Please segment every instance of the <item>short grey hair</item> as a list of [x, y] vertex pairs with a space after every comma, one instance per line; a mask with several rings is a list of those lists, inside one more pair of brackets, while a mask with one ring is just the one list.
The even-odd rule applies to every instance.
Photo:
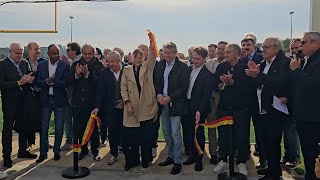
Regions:
[[164, 43], [163, 48], [171, 49], [169, 50], [171, 50], [175, 52], [177, 52], [177, 48], [176, 44], [172, 42], [169, 42], [165, 44]]
[[119, 60], [121, 60], [121, 55], [116, 51], [112, 51], [108, 53], [106, 57], [107, 61], [110, 57], [114, 57], [118, 59]]
[[244, 39], [252, 39], [254, 44], [255, 45], [256, 45], [257, 39], [254, 33], [250, 32], [246, 33], [245, 32]]
[[195, 45], [191, 45], [188, 49], [188, 53], [189, 51], [193, 52], [196, 47]]
[[237, 44], [229, 44], [225, 47], [227, 48], [231, 48], [232, 51], [239, 56], [241, 53], [241, 49], [239, 45]]
[[92, 45], [88, 44], [84, 44], [81, 49], [81, 51], [82, 53], [84, 49], [87, 48], [92, 48], [93, 54], [95, 51], [95, 49]]
[[320, 33], [318, 32], [305, 32], [304, 35], [309, 37], [310, 39], [311, 40], [320, 41]]
[[279, 38], [272, 36], [270, 36], [266, 38], [265, 41], [268, 40], [270, 40], [273, 46], [275, 46], [278, 50], [282, 50], [283, 51], [284, 50], [282, 42]]
[[121, 59], [122, 59], [124, 55], [124, 51], [120, 48], [119, 47], [115, 47], [113, 50], [113, 51], [117, 51], [120, 55]]
[[34, 42], [30, 42], [29, 44], [28, 42], [27, 49], [30, 50], [31, 50], [33, 44], [34, 45], [38, 45], [39, 47], [38, 43]]
[[11, 43], [9, 47], [9, 51], [17, 49], [21, 50], [22, 49], [23, 51], [24, 47], [19, 43]]

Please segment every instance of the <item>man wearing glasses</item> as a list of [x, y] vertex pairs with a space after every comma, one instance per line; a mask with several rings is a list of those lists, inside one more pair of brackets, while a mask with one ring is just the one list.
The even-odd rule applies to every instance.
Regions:
[[262, 50], [264, 61], [262, 61], [260, 65], [256, 65], [253, 61], [248, 61], [248, 69], [245, 70], [248, 76], [252, 77], [256, 82], [256, 99], [259, 109], [258, 114], [258, 119], [264, 127], [262, 131], [262, 137], [265, 147], [260, 147], [265, 150], [267, 156], [268, 168], [264, 169], [258, 170], [258, 175], [266, 175], [260, 179], [266, 179], [279, 180], [282, 173], [280, 165], [281, 152], [281, 148], [280, 146], [283, 128], [283, 124], [288, 115], [274, 107], [275, 101], [283, 105], [287, 103], [285, 99], [280, 97], [287, 97], [289, 89], [289, 71], [290, 73], [289, 65], [290, 59], [284, 54], [282, 42], [277, 37], [267, 37], [262, 44]]
[[155, 87], [157, 95], [157, 100], [160, 105], [161, 119], [163, 133], [168, 147], [168, 155], [167, 159], [163, 162], [159, 163], [160, 166], [166, 166], [174, 164], [171, 173], [174, 175], [180, 173], [181, 169], [182, 153], [182, 140], [180, 127], [181, 125], [181, 116], [186, 114], [187, 90], [188, 92], [189, 80], [188, 82], [189, 76], [188, 69], [187, 65], [180, 61], [177, 57], [177, 48], [175, 43], [169, 42], [163, 46], [165, 60], [158, 63], [156, 78], [155, 83]]
[[316, 179], [315, 172], [314, 173], [315, 165], [315, 160], [318, 154], [318, 144], [320, 141], [319, 128], [320, 130], [319, 106], [320, 98], [319, 94], [320, 90], [320, 32], [306, 32], [304, 35], [300, 44], [302, 52], [306, 57], [303, 65], [300, 60], [295, 57], [291, 60], [290, 67], [292, 71], [292, 76], [294, 84], [293, 89], [293, 96], [294, 100], [293, 109], [294, 118], [297, 123], [297, 128], [300, 140], [301, 147], [304, 158], [306, 172], [305, 177], [306, 180], [312, 179]]
[[[64, 128], [66, 137], [66, 141], [65, 143], [61, 148], [62, 151], [66, 150], [70, 150], [74, 147], [72, 146], [73, 142], [73, 127], [72, 123], [73, 113], [71, 104], [72, 94], [73, 89], [70, 84], [67, 88], [68, 104], [65, 109], [65, 113]], [[81, 57], [81, 48], [79, 44], [75, 42], [74, 42], [67, 44], [67, 58], [63, 58], [65, 62], [71, 66], [73, 62], [78, 61]]]

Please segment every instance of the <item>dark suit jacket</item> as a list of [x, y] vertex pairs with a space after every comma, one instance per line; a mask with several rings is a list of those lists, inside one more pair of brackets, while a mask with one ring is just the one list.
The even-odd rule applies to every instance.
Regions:
[[[95, 58], [87, 62], [82, 58], [78, 61], [76, 61], [72, 64], [70, 73], [69, 78], [70, 81], [71, 79], [71, 85], [73, 88], [72, 100], [71, 103], [75, 105], [86, 104], [90, 106], [94, 106], [95, 104], [96, 92], [96, 88], [98, 81], [101, 69], [103, 69], [103, 65], [99, 60]], [[78, 64], [84, 65], [87, 64], [88, 66], [89, 75], [87, 79], [83, 74], [77, 80], [75, 77], [75, 73], [76, 65]]]
[[293, 116], [297, 122], [305, 122], [320, 123], [320, 114], [319, 110], [320, 94], [319, 96], [320, 88], [320, 48], [314, 54], [310, 56], [304, 69], [302, 70], [301, 68], [297, 69], [292, 73], [293, 83], [293, 96], [294, 100], [293, 111]]
[[[198, 75], [196, 79], [192, 88], [191, 95], [191, 100], [190, 104], [192, 112], [194, 113], [198, 111], [200, 112], [203, 117], [206, 117], [207, 115], [210, 111], [210, 99], [214, 86], [215, 82], [214, 75], [209, 71], [205, 65], [204, 65]], [[192, 68], [190, 68], [190, 75], [192, 71]]]
[[[23, 75], [29, 72], [28, 64], [26, 60], [21, 60], [19, 67], [21, 71], [22, 75], [17, 71], [17, 67], [10, 61], [8, 57], [0, 61], [0, 87], [2, 98], [9, 98], [13, 96], [15, 97], [22, 94], [23, 93], [19, 86], [18, 85], [17, 81], [19, 81]], [[27, 84], [22, 86], [23, 91], [28, 86]]]
[[[186, 113], [186, 109], [185, 105], [187, 100], [186, 95], [188, 90], [189, 82], [189, 74], [187, 65], [182, 62], [177, 58], [176, 57], [174, 65], [172, 69], [169, 74], [168, 81], [168, 95], [171, 99], [169, 106], [170, 115], [173, 116], [180, 116], [185, 114]], [[156, 94], [163, 94], [164, 80], [164, 73], [166, 65], [166, 61], [165, 60], [158, 62], [157, 69], [157, 73], [155, 79], [156, 79], [155, 84]], [[161, 105], [159, 109], [161, 113]]]
[[[52, 86], [53, 86], [54, 97], [55, 103], [57, 107], [63, 107], [67, 105], [68, 101], [66, 90], [68, 84], [68, 80], [69, 72], [70, 68], [69, 65], [59, 60], [57, 66], [57, 68], [55, 74], [55, 80]], [[40, 99], [41, 108], [42, 107], [48, 107], [49, 103], [49, 87], [51, 87], [47, 84], [46, 79], [49, 78], [49, 64], [47, 63], [51, 63], [47, 60], [46, 60], [39, 63], [38, 66], [36, 77], [36, 83], [37, 87], [41, 88]]]
[[264, 74], [263, 72], [266, 65], [266, 61], [263, 61], [260, 66], [260, 72], [256, 78], [257, 82], [257, 87], [261, 87], [263, 84], [263, 87], [261, 95], [261, 104], [262, 108], [266, 110], [268, 113], [271, 110], [273, 102], [273, 96], [275, 96], [279, 98], [282, 97], [288, 97], [289, 92], [290, 88], [289, 80], [290, 70], [289, 66], [290, 60], [283, 52], [284, 51], [279, 51], [271, 65], [271, 66], [267, 74]]
[[[263, 55], [262, 54], [257, 52], [256, 50], [251, 60], [257, 64], [260, 64], [261, 63], [263, 59]], [[244, 58], [240, 61], [242, 62], [246, 64], [247, 64], [250, 59], [249, 60], [248, 56]]]
[[[100, 77], [98, 82], [96, 94], [96, 103], [95, 107], [99, 108], [100, 111], [107, 114], [111, 113], [111, 112], [117, 103], [116, 101], [116, 87], [115, 83], [119, 83], [120, 87], [120, 83], [122, 74], [122, 68], [120, 71], [119, 82], [116, 82], [116, 80], [113, 73], [110, 69], [111, 68], [103, 68], [100, 73]], [[119, 86], [119, 96], [117, 99], [121, 99], [120, 88]]]

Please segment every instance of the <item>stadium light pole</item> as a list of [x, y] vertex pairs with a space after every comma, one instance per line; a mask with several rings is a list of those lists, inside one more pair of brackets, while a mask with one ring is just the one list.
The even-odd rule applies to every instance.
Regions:
[[292, 39], [293, 29], [292, 25], [293, 27], [293, 16], [294, 12], [292, 10], [289, 14], [291, 15], [291, 27], [290, 25], [291, 29], [291, 41]]
[[73, 35], [73, 18], [75, 17], [71, 16], [68, 18], [70, 18], [71, 32], [70, 31], [71, 35], [71, 44], [73, 41], [72, 37]]

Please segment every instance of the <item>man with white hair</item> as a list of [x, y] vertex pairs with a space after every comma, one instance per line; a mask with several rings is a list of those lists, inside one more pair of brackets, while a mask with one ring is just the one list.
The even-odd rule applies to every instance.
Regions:
[[[3, 119], [2, 141], [3, 151], [3, 165], [8, 168], [12, 167], [11, 152], [12, 154], [12, 132], [14, 124], [19, 121], [23, 121], [24, 116], [23, 115], [24, 108], [23, 104], [24, 95], [30, 91], [30, 87], [29, 84], [33, 82], [34, 76], [30, 73], [27, 61], [22, 60], [23, 56], [23, 46], [19, 43], [11, 43], [9, 50], [9, 55], [4, 59], [0, 61], [0, 86], [2, 103]], [[31, 158], [33, 159], [37, 157], [37, 155], [31, 154], [26, 150], [27, 146], [27, 138], [22, 131], [19, 135], [19, 145], [18, 158]]]
[[284, 54], [282, 42], [277, 37], [268, 37], [263, 41], [262, 48], [264, 61], [259, 65], [250, 60], [248, 63], [248, 69], [246, 69], [246, 74], [256, 80], [256, 103], [258, 106], [257, 110], [259, 126], [261, 129], [257, 132], [262, 133], [257, 136], [262, 137], [263, 145], [261, 148], [266, 151], [266, 159], [268, 163], [268, 168], [259, 170], [256, 172], [260, 175], [266, 175], [262, 179], [269, 179], [278, 180], [282, 174], [282, 171], [280, 166], [281, 150], [280, 146], [283, 129], [283, 123], [289, 116], [278, 109], [275, 102], [279, 102], [279, 104], [286, 105], [287, 101], [284, 97], [288, 97], [290, 84], [289, 83], [289, 75], [290, 71], [289, 66], [290, 59]]
[[108, 122], [108, 131], [109, 137], [108, 135], [110, 145], [111, 157], [109, 161], [108, 160], [108, 165], [112, 165], [117, 161], [118, 153], [118, 146], [120, 145], [122, 124], [123, 120], [123, 102], [120, 93], [120, 82], [122, 74], [122, 68], [120, 59], [121, 57], [119, 53], [115, 51], [111, 51], [106, 57], [106, 58], [109, 63], [109, 67], [101, 70], [100, 77], [97, 86], [96, 100], [95, 104], [95, 108], [91, 113], [97, 115], [99, 111], [99, 113], [102, 117], [106, 118]]
[[[300, 44], [303, 55], [306, 56], [304, 64], [301, 64], [300, 60], [295, 58], [291, 61], [290, 65], [290, 69], [293, 71], [292, 74], [294, 84], [293, 89], [293, 95], [294, 101], [293, 112], [294, 118], [297, 123], [297, 128], [300, 140], [301, 147], [304, 158], [306, 172], [305, 177], [306, 180], [312, 179], [316, 179], [315, 172], [315, 160], [319, 154], [319, 146], [320, 138], [319, 131], [320, 127], [319, 110], [319, 106], [320, 98], [319, 94], [320, 90], [320, 32], [306, 32], [304, 35]], [[319, 174], [319, 158], [317, 164]]]

